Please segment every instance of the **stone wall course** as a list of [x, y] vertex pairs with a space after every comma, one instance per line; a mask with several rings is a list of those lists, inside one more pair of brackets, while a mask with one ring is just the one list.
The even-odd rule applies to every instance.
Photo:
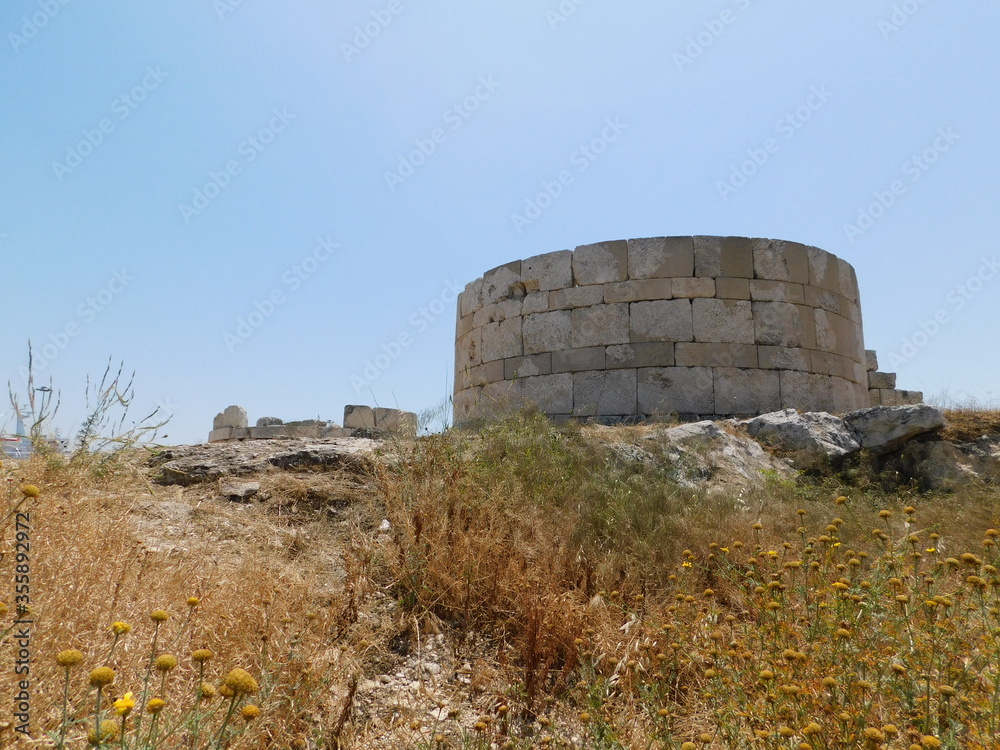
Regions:
[[755, 333], [752, 315], [752, 303], [748, 301], [713, 299], [693, 299], [692, 304], [693, 328], [693, 337], [696, 342], [712, 343], [755, 344]]
[[753, 254], [752, 241], [747, 237], [718, 237], [696, 236], [694, 240], [695, 266], [694, 276], [715, 278], [720, 277], [743, 278], [754, 278]]
[[713, 343], [681, 342], [674, 345], [674, 362], [675, 366], [692, 367], [721, 367], [754, 368], [758, 367], [757, 347], [752, 345], [728, 343]]
[[636, 414], [637, 405], [637, 372], [633, 369], [576, 372], [573, 376], [573, 398], [574, 404], [573, 415], [579, 417], [588, 417], [613, 414], [620, 415]]
[[631, 302], [649, 300], [668, 300], [672, 298], [672, 279], [662, 278], [655, 279], [642, 279], [611, 283], [603, 285], [605, 303]]
[[672, 279], [671, 289], [673, 298], [707, 298], [716, 296], [715, 280], [710, 278], [704, 278], [693, 277], [689, 278], [678, 278]]
[[607, 346], [605, 352], [605, 367], [609, 369], [651, 367], [666, 367], [675, 365], [675, 344], [670, 342], [651, 342], [649, 343], [635, 343]]
[[693, 322], [691, 301], [687, 299], [652, 301], [631, 303], [629, 307], [630, 313], [630, 341], [637, 343], [656, 341], [667, 341], [676, 342], [693, 340]]
[[594, 285], [573, 287], [549, 292], [549, 310], [571, 309], [594, 306], [604, 302], [604, 285]]
[[549, 291], [573, 286], [572, 259], [573, 255], [571, 250], [563, 250], [534, 256], [521, 261], [520, 275], [525, 284], [532, 280], [537, 281], [537, 287], [534, 291]]
[[578, 246], [573, 253], [573, 276], [574, 284], [581, 285], [601, 284], [626, 280], [628, 276], [628, 250], [627, 241], [621, 240]]
[[523, 340], [523, 354], [529, 355], [555, 351], [570, 348], [571, 318], [569, 310], [533, 314], [525, 316], [522, 326]]
[[690, 277], [694, 275], [694, 243], [692, 237], [658, 237], [654, 238], [632, 239], [627, 241], [628, 255], [628, 275], [630, 279]]
[[625, 303], [605, 304], [579, 308], [571, 310], [571, 347], [576, 348], [628, 343], [630, 339], [629, 324], [629, 305]]
[[664, 368], [641, 368], [637, 370], [637, 403], [639, 413], [649, 415], [704, 415], [714, 413], [715, 403], [712, 368], [676, 367]]

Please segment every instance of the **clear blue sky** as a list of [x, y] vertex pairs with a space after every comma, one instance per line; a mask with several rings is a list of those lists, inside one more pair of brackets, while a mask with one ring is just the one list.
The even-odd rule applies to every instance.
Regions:
[[[322, 3], [314, 0], [174, 0], [169, 3], [9, 0], [0, 11], [0, 249], [4, 262], [3, 374], [20, 390], [27, 339], [57, 355], [40, 370], [63, 391], [61, 426], [70, 432], [82, 418], [84, 379], [113, 355], [137, 371], [135, 415], [160, 403], [174, 413], [167, 442], [203, 441], [216, 413], [232, 402], [245, 406], [251, 417], [341, 419], [345, 403], [376, 403], [419, 411], [442, 401], [451, 391], [455, 305], [452, 291], [502, 262], [601, 240], [662, 235], [708, 234], [776, 237], [817, 245], [854, 264], [861, 283], [867, 347], [878, 349], [885, 370], [894, 352], [900, 387], [995, 404], [1000, 396], [1000, 276], [997, 239], [1000, 97], [1000, 5], [959, 0], [847, 3], [744, 0], [668, 3], [565, 0]], [[384, 370], [365, 366], [402, 334], [408, 343]], [[537, 213], [527, 207], [546, 187], [557, 195]]]

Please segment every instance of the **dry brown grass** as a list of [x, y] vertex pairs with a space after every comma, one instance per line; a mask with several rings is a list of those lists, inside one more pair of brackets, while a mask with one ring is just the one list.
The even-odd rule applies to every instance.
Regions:
[[993, 436], [1000, 434], [1000, 410], [958, 409], [944, 410], [945, 417], [948, 423], [942, 432], [943, 439], [959, 442], [971, 442], [984, 435]]

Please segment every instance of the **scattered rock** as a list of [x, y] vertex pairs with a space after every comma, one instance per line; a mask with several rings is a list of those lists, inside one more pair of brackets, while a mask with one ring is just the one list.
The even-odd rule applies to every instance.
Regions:
[[218, 430], [226, 428], [246, 428], [248, 425], [248, 419], [246, 410], [242, 407], [237, 405], [231, 405], [214, 418], [213, 429]]
[[773, 444], [787, 451], [818, 451], [832, 458], [838, 458], [859, 450], [861, 445], [856, 433], [845, 424], [844, 420], [825, 412], [798, 413], [794, 408], [765, 414], [742, 423], [752, 437], [766, 443]]
[[766, 472], [773, 472], [782, 477], [791, 477], [794, 473], [788, 463], [770, 456], [753, 439], [738, 437], [722, 429], [719, 423], [706, 420], [657, 431], [645, 436], [643, 440], [660, 445], [670, 466], [670, 477], [680, 485], [691, 488], [701, 488], [710, 493], [724, 492], [762, 483]]
[[241, 502], [246, 502], [260, 491], [260, 483], [247, 481], [230, 481], [221, 483], [221, 494], [226, 498], [232, 501]]
[[276, 426], [284, 424], [283, 420], [279, 418], [275, 417], [260, 417], [256, 422], [256, 427]]
[[365, 471], [371, 464], [373, 454], [380, 442], [365, 438], [338, 438], [329, 440], [307, 439], [294, 439], [259, 441], [224, 442], [166, 448], [150, 461], [151, 465], [160, 467], [159, 483], [187, 485], [216, 480], [227, 476], [244, 476], [268, 470], [344, 469], [357, 473]]
[[856, 432], [862, 448], [868, 449], [877, 454], [882, 454], [890, 452], [917, 436], [942, 429], [946, 423], [943, 413], [937, 408], [924, 404], [899, 406], [877, 406], [849, 413], [844, 418], [845, 423]]

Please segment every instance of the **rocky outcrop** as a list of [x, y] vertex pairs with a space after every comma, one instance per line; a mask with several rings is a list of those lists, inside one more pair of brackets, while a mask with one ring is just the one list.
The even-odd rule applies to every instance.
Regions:
[[897, 406], [878, 406], [849, 413], [844, 418], [844, 423], [857, 434], [862, 448], [880, 454], [891, 452], [907, 442], [920, 435], [937, 431], [943, 428], [946, 423], [943, 413], [937, 408], [924, 404]]
[[800, 413], [793, 409], [765, 414], [742, 423], [752, 437], [766, 444], [778, 446], [787, 451], [820, 452], [832, 458], [838, 458], [857, 451], [861, 446], [856, 432], [849, 428], [843, 420], [826, 412], [816, 412]]
[[339, 438], [330, 440], [278, 439], [263, 441], [236, 441], [174, 447], [165, 449], [150, 461], [161, 470], [157, 480], [164, 484], [187, 485], [211, 481], [230, 476], [236, 477], [274, 470], [340, 469], [360, 473], [370, 467], [376, 449], [381, 445], [380, 441], [364, 438]]

